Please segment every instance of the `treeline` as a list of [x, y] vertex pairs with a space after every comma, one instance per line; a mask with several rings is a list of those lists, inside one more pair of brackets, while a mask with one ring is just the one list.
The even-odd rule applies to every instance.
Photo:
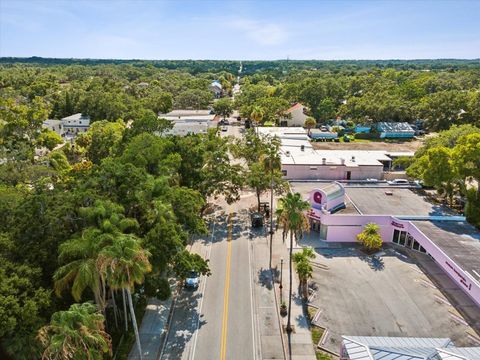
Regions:
[[339, 116], [347, 120], [352, 120], [357, 123], [366, 124], [382, 121], [404, 121], [412, 123], [419, 119], [426, 120], [425, 126], [432, 131], [445, 130], [455, 124], [480, 124], [480, 67], [451, 71], [429, 71], [382, 69], [363, 70], [355, 72], [338, 73], [309, 70], [297, 71], [277, 77], [271, 74], [258, 73], [242, 79], [242, 94], [235, 98], [243, 116], [250, 116], [253, 108], [258, 107], [262, 109], [264, 114], [263, 119], [277, 122], [285, 116], [285, 112], [292, 103], [299, 102], [306, 106], [308, 114], [319, 123], [325, 123]]
[[68, 144], [43, 156], [36, 151], [43, 146], [41, 125], [49, 107], [42, 98], [36, 97], [27, 105], [1, 98], [0, 103], [0, 254], [0, 348], [14, 359], [59, 358], [68, 353], [71, 358], [89, 357], [99, 359], [117, 350], [123, 333], [127, 342], [122, 348], [128, 348], [133, 344], [132, 325], [125, 324], [131, 316], [134, 321], [134, 307], [145, 302], [146, 297], [167, 298], [170, 294], [169, 278], [183, 279], [192, 269], [204, 274], [209, 274], [208, 264], [199, 256], [188, 252], [185, 246], [193, 235], [207, 233], [207, 225], [202, 215], [207, 207], [207, 199], [223, 194], [229, 202], [236, 200], [243, 181], [241, 169], [228, 161], [228, 140], [212, 133], [185, 137], [165, 137], [153, 135], [154, 131], [161, 133], [170, 126], [146, 108], [138, 112], [134, 121], [128, 128], [123, 120], [113, 121], [99, 120], [73, 144]]
[[[402, 60], [395, 59], [387, 60], [283, 60], [270, 61], [252, 60], [241, 60], [243, 66], [242, 73], [248, 75], [265, 71], [283, 72], [307, 69], [341, 71], [356, 71], [362, 69], [370, 69], [377, 68], [382, 69], [391, 68], [399, 70], [457, 70], [463, 68], [475, 68], [479, 66], [480, 59], [424, 59]], [[133, 59], [129, 60], [111, 59], [88, 59], [31, 57], [27, 58], [9, 57], [0, 57], [0, 64], [16, 64], [20, 63], [38, 65], [113, 65], [126, 64], [138, 67], [152, 66], [167, 69], [181, 69], [194, 74], [206, 72], [217, 72], [226, 71], [235, 74], [239, 71], [240, 60], [143, 60]]]
[[163, 113], [168, 112], [174, 108], [206, 109], [213, 102], [213, 92], [208, 88], [213, 80], [219, 80], [222, 84], [226, 94], [230, 93], [235, 79], [229, 72], [205, 73], [196, 76], [184, 71], [161, 69], [151, 66], [140, 68], [129, 65], [100, 65], [96, 66], [74, 65], [58, 65], [45, 67], [25, 65], [15, 65], [13, 66], [0, 66], [0, 94], [3, 98], [10, 99], [18, 103], [27, 104], [40, 97], [48, 106], [49, 110], [48, 118], [60, 118], [80, 112], [91, 117], [93, 121], [106, 119], [111, 120], [123, 119], [127, 121], [135, 118], [140, 110], [145, 109]]
[[[407, 167], [407, 174], [414, 178], [423, 180], [425, 186], [434, 187], [450, 206], [457, 205], [464, 210], [467, 220], [471, 223], [480, 228], [480, 128], [470, 125], [452, 126], [449, 130], [440, 132], [437, 136], [428, 138], [425, 143], [416, 153], [414, 158], [396, 160]], [[459, 198], [462, 202], [458, 203]]]

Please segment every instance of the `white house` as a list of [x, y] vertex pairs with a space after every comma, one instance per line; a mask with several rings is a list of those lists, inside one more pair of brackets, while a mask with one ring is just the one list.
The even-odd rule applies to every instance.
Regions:
[[89, 128], [90, 124], [90, 118], [81, 114], [82, 113], [78, 113], [61, 119], [63, 126], [64, 132], [66, 136], [74, 137], [77, 134], [86, 132]]
[[44, 121], [42, 127], [49, 130], [56, 132], [58, 135], [63, 136], [65, 131], [64, 129], [62, 120], [50, 119]]
[[280, 120], [280, 124], [283, 126], [304, 126], [305, 121], [308, 116], [304, 113], [305, 109], [306, 108], [302, 105], [303, 104], [297, 103], [290, 108], [285, 112], [290, 115], [290, 118], [284, 118]]
[[209, 88], [214, 94], [215, 98], [220, 98], [223, 94], [223, 89], [221, 84], [218, 80], [214, 80], [210, 85]]

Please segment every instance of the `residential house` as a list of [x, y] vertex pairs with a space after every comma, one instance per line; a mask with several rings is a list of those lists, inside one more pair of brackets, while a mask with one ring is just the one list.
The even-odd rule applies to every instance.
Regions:
[[42, 126], [45, 130], [46, 129], [56, 132], [58, 135], [63, 136], [65, 132], [62, 120], [53, 119], [49, 119], [44, 121]]
[[299, 126], [303, 127], [306, 120], [308, 116], [305, 113], [305, 108], [306, 107], [299, 103], [296, 103], [286, 111], [286, 114], [288, 114], [288, 116], [280, 120], [280, 125], [283, 126]]
[[61, 119], [63, 126], [64, 132], [66, 137], [75, 137], [77, 134], [86, 132], [90, 126], [90, 118], [81, 114], [82, 113], [78, 113]]
[[221, 83], [217, 80], [215, 80], [210, 84], [209, 89], [214, 93], [214, 97], [218, 99], [218, 98], [222, 97], [223, 93], [223, 89]]

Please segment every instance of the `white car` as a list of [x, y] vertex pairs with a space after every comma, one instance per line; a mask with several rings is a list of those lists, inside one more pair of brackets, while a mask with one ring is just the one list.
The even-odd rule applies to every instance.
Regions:
[[391, 181], [387, 181], [388, 184], [391, 185], [410, 185], [410, 181], [406, 179], [395, 179]]
[[192, 270], [193, 271], [190, 271], [186, 279], [185, 280], [185, 286], [186, 288], [197, 289], [199, 285], [199, 275], [196, 271]]
[[222, 126], [221, 129], [222, 132], [224, 132], [228, 131], [228, 127], [226, 126]]

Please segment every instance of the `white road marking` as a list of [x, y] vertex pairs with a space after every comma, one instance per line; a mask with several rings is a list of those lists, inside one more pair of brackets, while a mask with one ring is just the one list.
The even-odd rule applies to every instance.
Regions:
[[[192, 351], [191, 360], [193, 360], [195, 356], [199, 327], [200, 320], [200, 316], [202, 312], [203, 305], [203, 301], [206, 287], [207, 277], [205, 276], [203, 281], [202, 288], [201, 292], [202, 296], [200, 300], [199, 309], [197, 320], [196, 328], [194, 334], [194, 342]], [[211, 258], [210, 257], [213, 240], [215, 229], [215, 222], [214, 220], [212, 227], [212, 232], [209, 243], [208, 248], [208, 255], [206, 256], [206, 260]]]
[[[252, 328], [252, 335], [253, 359], [255, 360], [256, 359], [255, 334], [256, 336], [255, 327], [255, 319], [256, 317], [254, 311], [254, 293], [252, 289], [253, 278], [252, 277], [252, 267], [251, 254], [250, 250], [251, 242], [247, 239], [246, 238], [247, 242], [248, 255], [249, 263], [249, 283], [251, 299], [251, 306]], [[259, 341], [259, 346], [261, 346], [260, 342]]]

